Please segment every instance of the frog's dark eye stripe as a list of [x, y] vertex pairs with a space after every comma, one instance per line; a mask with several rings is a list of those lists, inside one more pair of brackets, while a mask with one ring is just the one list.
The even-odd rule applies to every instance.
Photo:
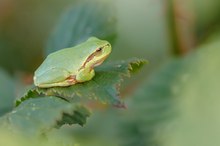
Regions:
[[95, 51], [98, 52], [102, 51], [102, 48], [99, 48]]

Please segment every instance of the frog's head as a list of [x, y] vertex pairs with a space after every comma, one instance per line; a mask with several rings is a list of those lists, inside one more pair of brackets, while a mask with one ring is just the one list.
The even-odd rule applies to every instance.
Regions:
[[90, 47], [91, 50], [90, 54], [87, 59], [85, 63], [84, 64], [85, 66], [90, 67], [92, 68], [101, 64], [102, 64], [103, 61], [108, 57], [111, 52], [112, 49], [110, 43], [108, 41], [102, 40], [99, 39], [95, 37], [92, 37], [87, 40], [88, 44], [89, 44], [93, 47]]

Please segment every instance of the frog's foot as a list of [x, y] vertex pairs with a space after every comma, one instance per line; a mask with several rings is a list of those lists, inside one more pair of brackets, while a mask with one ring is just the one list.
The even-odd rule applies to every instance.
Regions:
[[77, 83], [76, 76], [77, 75], [72, 75], [68, 77], [66, 81], [71, 85], [72, 85]]

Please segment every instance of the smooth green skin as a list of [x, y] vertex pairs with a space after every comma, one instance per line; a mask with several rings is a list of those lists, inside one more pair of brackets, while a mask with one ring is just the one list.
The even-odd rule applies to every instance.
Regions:
[[[93, 68], [96, 66], [100, 65], [108, 56], [111, 52], [111, 46], [108, 41], [97, 39], [99, 38], [92, 37], [83, 43], [71, 48], [68, 48], [62, 49], [51, 54], [47, 56], [47, 57], [37, 70], [35, 71], [34, 80], [34, 85], [42, 88], [46, 88], [58, 86], [68, 86], [81, 82], [89, 81], [90, 80], [94, 77], [95, 73]], [[92, 59], [88, 61], [87, 62], [88, 57], [94, 53], [96, 52], [97, 53]], [[102, 48], [102, 50], [98, 52], [98, 54], [96, 50], [100, 48]]]

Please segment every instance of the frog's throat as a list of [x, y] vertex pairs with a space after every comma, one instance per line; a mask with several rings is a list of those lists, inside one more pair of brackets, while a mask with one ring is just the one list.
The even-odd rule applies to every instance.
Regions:
[[[79, 71], [84, 68], [86, 67], [87, 63], [88, 63], [94, 58], [96, 54], [95, 53], [97, 52], [92, 53], [89, 57], [88, 57], [84, 63], [80, 68], [78, 71]], [[91, 70], [95, 67], [101, 65], [104, 61], [109, 55], [109, 54], [105, 56], [104, 57], [97, 61], [92, 65], [91, 66]]]
[[109, 55], [104, 56], [102, 59], [101, 59], [96, 62], [93, 66], [94, 67], [101, 65], [106, 59]]

